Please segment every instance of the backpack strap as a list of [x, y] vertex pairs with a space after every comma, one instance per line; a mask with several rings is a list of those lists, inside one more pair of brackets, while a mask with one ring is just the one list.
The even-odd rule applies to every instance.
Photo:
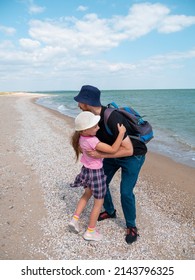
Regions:
[[108, 104], [107, 107], [110, 108], [114, 108], [118, 109], [119, 108], [117, 104], [114, 102], [112, 102]]
[[106, 108], [106, 110], [104, 112], [104, 124], [108, 133], [108, 134], [113, 135], [113, 134], [109, 128], [107, 124], [109, 118], [112, 112], [116, 110], [113, 108]]

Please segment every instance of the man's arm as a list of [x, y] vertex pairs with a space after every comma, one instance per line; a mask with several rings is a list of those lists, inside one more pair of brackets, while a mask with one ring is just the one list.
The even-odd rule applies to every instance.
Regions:
[[111, 145], [109, 145], [103, 142], [99, 142], [96, 146], [96, 148], [95, 146], [96, 151], [102, 152], [107, 154], [108, 153], [116, 153], [119, 149], [122, 143], [124, 135], [125, 135], [126, 129], [123, 125], [117, 124], [117, 125], [119, 132], [117, 138], [113, 144]]
[[120, 147], [118, 151], [117, 152], [112, 154], [108, 153], [99, 152], [94, 150], [92, 151], [88, 151], [88, 155], [95, 158], [114, 158], [121, 157], [132, 156], [133, 154], [133, 148], [132, 143], [129, 137], [127, 136], [122, 142]]

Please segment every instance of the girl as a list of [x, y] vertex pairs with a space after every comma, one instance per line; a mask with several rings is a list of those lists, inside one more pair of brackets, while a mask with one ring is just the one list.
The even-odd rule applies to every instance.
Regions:
[[102, 159], [93, 158], [88, 155], [87, 151], [91, 150], [95, 150], [107, 153], [113, 153], [117, 152], [120, 146], [124, 136], [126, 129], [123, 125], [118, 125], [119, 134], [116, 140], [112, 146], [99, 141], [99, 140], [95, 135], [99, 128], [98, 123], [100, 119], [100, 116], [87, 111], [79, 113], [75, 120], [75, 131], [72, 137], [72, 145], [75, 150], [77, 161], [81, 152], [82, 153], [81, 162], [83, 165], [80, 173], [76, 177], [74, 182], [70, 187], [75, 187], [84, 186], [85, 191], [79, 201], [73, 217], [69, 224], [69, 227], [73, 232], [78, 233], [79, 231], [79, 218], [87, 204], [87, 203], [93, 194], [94, 200], [94, 204], [90, 215], [88, 227], [82, 238], [86, 240], [100, 241], [103, 236], [96, 230], [96, 226], [97, 220], [101, 210], [106, 192], [106, 177], [104, 173]]

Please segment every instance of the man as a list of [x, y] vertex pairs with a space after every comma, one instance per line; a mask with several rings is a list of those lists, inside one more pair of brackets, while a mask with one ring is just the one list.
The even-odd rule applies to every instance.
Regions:
[[89, 111], [101, 117], [98, 124], [100, 128], [96, 135], [99, 139], [101, 141], [111, 145], [113, 144], [118, 134], [117, 123], [123, 124], [126, 127], [127, 131], [125, 135], [120, 148], [118, 152], [113, 155], [103, 153], [91, 152], [91, 155], [104, 158], [103, 163], [104, 171], [107, 177], [107, 191], [104, 202], [104, 207], [105, 211], [100, 214], [98, 219], [99, 221], [110, 218], [116, 218], [116, 210], [113, 204], [109, 188], [109, 184], [117, 170], [121, 167], [121, 181], [120, 185], [121, 201], [122, 208], [126, 222], [127, 230], [125, 239], [128, 244], [130, 244], [137, 240], [138, 233], [136, 225], [136, 210], [135, 197], [133, 190], [136, 184], [140, 170], [145, 160], [145, 155], [147, 151], [146, 145], [138, 140], [128, 138], [128, 132], [131, 133], [131, 129], [125, 117], [117, 111], [113, 111], [110, 116], [107, 123], [112, 135], [107, 132], [104, 122], [104, 114], [106, 107], [101, 105], [100, 98], [101, 93], [99, 89], [93, 86], [88, 85], [84, 85], [78, 94], [74, 98], [81, 110], [85, 111]]

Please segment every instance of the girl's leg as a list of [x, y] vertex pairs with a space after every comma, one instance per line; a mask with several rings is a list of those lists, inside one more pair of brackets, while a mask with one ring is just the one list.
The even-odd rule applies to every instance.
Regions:
[[102, 234], [101, 234], [96, 230], [96, 226], [97, 220], [99, 216], [103, 203], [104, 199], [98, 199], [94, 198], [94, 205], [90, 215], [89, 223], [87, 231], [85, 232], [83, 236], [85, 240], [92, 241], [99, 241], [103, 238]]
[[74, 215], [69, 224], [69, 226], [70, 230], [74, 232], [74, 233], [78, 233], [79, 231], [79, 222], [78, 224], [80, 214], [81, 214], [86, 206], [88, 201], [91, 197], [92, 193], [90, 189], [89, 188], [85, 188], [85, 192], [84, 193], [80, 199], [77, 205], [77, 207], [75, 211]]
[[99, 216], [104, 200], [104, 198], [100, 199], [98, 199], [94, 198], [94, 203], [90, 216], [89, 223], [88, 227], [93, 229], [94, 228], [96, 227], [97, 220]]
[[82, 196], [79, 201], [77, 205], [77, 207], [75, 211], [75, 214], [78, 216], [80, 216], [83, 211], [85, 208], [88, 202], [92, 195], [92, 194], [91, 190], [87, 187], [86, 186], [84, 194]]

